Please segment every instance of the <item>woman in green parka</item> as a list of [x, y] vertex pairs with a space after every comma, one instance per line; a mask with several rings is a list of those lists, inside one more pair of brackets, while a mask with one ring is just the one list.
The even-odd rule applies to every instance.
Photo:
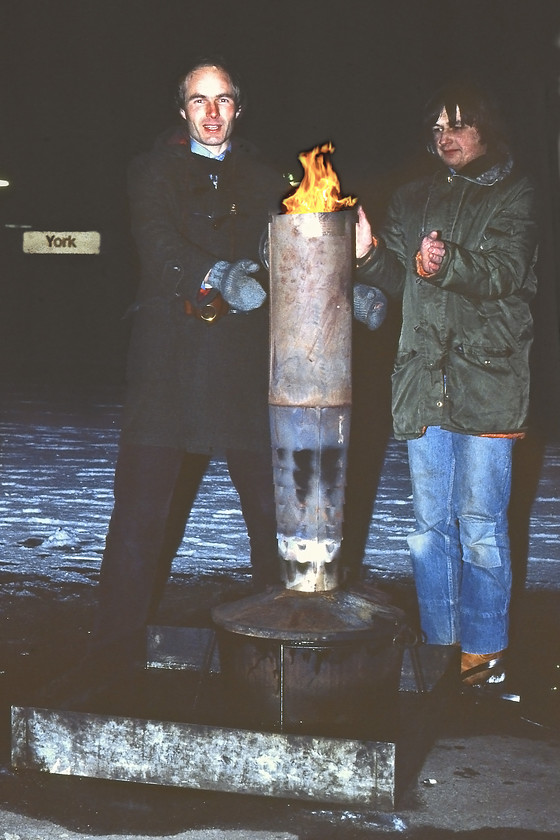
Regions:
[[467, 690], [484, 690], [503, 683], [508, 634], [511, 575], [507, 512], [510, 497], [512, 447], [526, 430], [529, 396], [529, 354], [532, 338], [532, 320], [529, 305], [537, 286], [533, 270], [537, 241], [533, 187], [527, 178], [516, 174], [498, 114], [480, 90], [451, 85], [436, 94], [424, 110], [429, 149], [442, 163], [436, 172], [400, 188], [391, 201], [385, 226], [374, 236], [365, 214], [360, 209], [356, 247], [359, 282], [377, 286], [392, 297], [402, 296], [403, 322], [393, 376], [393, 413], [395, 437], [407, 441], [417, 528], [408, 538], [415, 577], [422, 630], [427, 643], [461, 646], [461, 679]]

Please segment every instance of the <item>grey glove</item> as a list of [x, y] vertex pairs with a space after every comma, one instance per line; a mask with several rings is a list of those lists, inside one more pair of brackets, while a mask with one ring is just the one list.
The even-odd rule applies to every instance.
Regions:
[[353, 290], [353, 307], [354, 317], [359, 321], [367, 325], [370, 330], [375, 330], [380, 327], [384, 320], [386, 315], [387, 305], [387, 300], [382, 291], [377, 288], [368, 286], [363, 284], [355, 284]]
[[260, 265], [246, 258], [233, 263], [225, 261], [218, 261], [211, 270], [207, 282], [214, 288], [221, 292], [222, 296], [232, 308], [242, 312], [246, 312], [260, 307], [266, 298], [266, 293], [260, 284], [250, 274], [259, 270]]

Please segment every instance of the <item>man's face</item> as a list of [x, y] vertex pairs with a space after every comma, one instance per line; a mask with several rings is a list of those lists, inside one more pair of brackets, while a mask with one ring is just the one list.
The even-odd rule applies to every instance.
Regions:
[[185, 86], [185, 108], [179, 112], [187, 122], [189, 134], [196, 141], [210, 150], [214, 155], [218, 155], [227, 149], [239, 111], [236, 106], [232, 83], [229, 75], [219, 68], [212, 66], [206, 66], [196, 70], [187, 78]]
[[457, 105], [455, 125], [450, 125], [447, 111], [443, 109], [432, 130], [434, 141], [434, 147], [438, 155], [445, 164], [457, 171], [461, 170], [467, 164], [486, 153], [487, 145], [482, 142], [478, 131], [476, 127], [463, 124], [459, 108]]

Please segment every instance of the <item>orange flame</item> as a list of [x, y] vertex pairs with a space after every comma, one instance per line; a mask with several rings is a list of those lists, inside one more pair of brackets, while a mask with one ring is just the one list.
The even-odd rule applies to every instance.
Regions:
[[284, 212], [289, 214], [331, 212], [353, 206], [358, 199], [351, 197], [340, 198], [340, 185], [339, 180], [330, 162], [324, 155], [334, 152], [334, 147], [330, 142], [307, 152], [301, 153], [298, 158], [304, 168], [304, 176], [296, 191], [283, 200]]

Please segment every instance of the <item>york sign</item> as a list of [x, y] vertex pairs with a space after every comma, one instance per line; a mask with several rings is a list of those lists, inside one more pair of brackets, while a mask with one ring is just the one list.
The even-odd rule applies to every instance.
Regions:
[[27, 231], [23, 233], [23, 252], [30, 254], [100, 254], [100, 233], [95, 231], [63, 232]]

